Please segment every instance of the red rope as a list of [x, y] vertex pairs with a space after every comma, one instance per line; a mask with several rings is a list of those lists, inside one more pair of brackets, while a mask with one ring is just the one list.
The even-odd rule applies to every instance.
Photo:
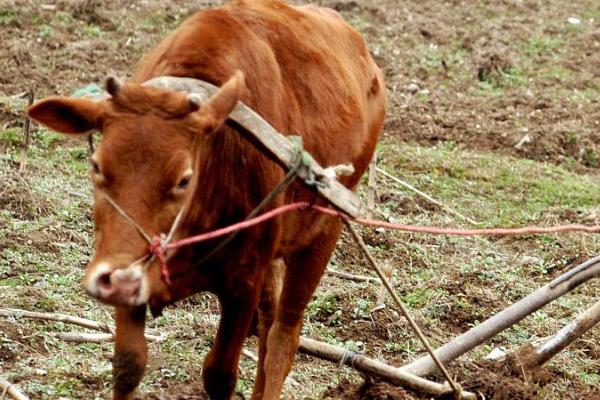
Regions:
[[305, 202], [298, 202], [285, 205], [262, 214], [256, 217], [222, 228], [209, 232], [201, 234], [169, 243], [166, 247], [167, 250], [205, 241], [226, 235], [232, 232], [248, 228], [273, 218], [277, 216], [297, 209], [306, 208], [310, 206], [310, 204]]
[[166, 251], [220, 237], [239, 230], [245, 229], [276, 217], [276, 216], [296, 210], [311, 210], [345, 219], [368, 226], [381, 227], [408, 232], [433, 234], [438, 235], [469, 236], [484, 235], [488, 236], [542, 234], [580, 231], [594, 233], [600, 232], [600, 226], [568, 225], [561, 225], [550, 227], [495, 228], [483, 229], [467, 229], [431, 227], [400, 224], [361, 218], [353, 218], [341, 212], [331, 208], [314, 205], [306, 202], [295, 202], [269, 211], [254, 218], [247, 220], [219, 229], [169, 243], [163, 247], [160, 238], [154, 238], [153, 243], [150, 247], [150, 252], [158, 258], [161, 266], [161, 276], [166, 285], [170, 284], [169, 274], [165, 261], [165, 255]]
[[161, 271], [161, 279], [168, 287], [171, 283], [170, 275], [169, 273], [165, 258], [166, 249], [163, 245], [162, 238], [156, 235], [153, 239], [149, 249], [150, 253], [155, 255], [159, 262]]

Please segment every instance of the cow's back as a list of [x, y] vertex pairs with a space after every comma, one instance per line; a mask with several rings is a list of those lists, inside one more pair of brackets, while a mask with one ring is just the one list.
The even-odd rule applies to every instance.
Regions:
[[245, 73], [248, 90], [243, 101], [258, 112], [282, 133], [303, 135], [305, 146], [321, 164], [330, 165], [352, 161], [357, 171], [355, 175], [345, 180], [345, 185], [354, 186], [367, 165], [375, 145], [385, 112], [385, 92], [380, 72], [371, 57], [361, 37], [335, 11], [314, 6], [293, 7], [279, 1], [238, 1], [224, 7], [200, 12], [190, 18], [145, 57], [134, 78], [140, 82], [159, 75], [187, 76], [206, 80], [220, 86], [238, 68]]

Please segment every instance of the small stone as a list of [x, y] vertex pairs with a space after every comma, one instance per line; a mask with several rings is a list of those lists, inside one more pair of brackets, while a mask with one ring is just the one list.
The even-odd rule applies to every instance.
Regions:
[[521, 265], [538, 265], [543, 263], [543, 260], [540, 258], [532, 256], [523, 256], [521, 259]]
[[415, 83], [410, 83], [406, 88], [407, 91], [412, 94], [416, 94], [418, 91], [419, 93], [420, 87]]
[[506, 356], [506, 352], [500, 348], [494, 348], [485, 358], [485, 359], [492, 360], [497, 360], [502, 358]]

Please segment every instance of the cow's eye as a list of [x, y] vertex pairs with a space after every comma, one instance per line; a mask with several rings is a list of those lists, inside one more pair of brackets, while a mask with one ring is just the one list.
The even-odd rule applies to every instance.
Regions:
[[190, 185], [192, 178], [193, 175], [191, 170], [189, 170], [182, 176], [174, 187], [173, 192], [175, 195], [184, 193], [188, 188]]
[[191, 175], [187, 176], [185, 176], [181, 178], [177, 185], [177, 188], [181, 190], [183, 190], [187, 189], [191, 180]]
[[90, 161], [91, 167], [91, 172], [94, 174], [100, 174], [100, 169], [98, 163], [94, 160], [93, 159]]

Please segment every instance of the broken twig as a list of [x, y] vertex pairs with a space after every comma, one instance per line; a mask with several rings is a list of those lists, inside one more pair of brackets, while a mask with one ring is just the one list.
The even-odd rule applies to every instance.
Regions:
[[330, 269], [328, 269], [327, 274], [337, 277], [350, 280], [357, 282], [372, 282], [377, 283], [378, 279], [374, 277], [358, 275], [355, 275], [343, 272]]
[[258, 362], [259, 360], [258, 356], [251, 351], [247, 349], [243, 348], [242, 350], [242, 354], [255, 362]]
[[61, 340], [68, 342], [79, 343], [103, 343], [110, 342], [114, 340], [114, 336], [109, 333], [88, 333], [66, 332], [59, 332], [61, 333], [56, 333], [56, 337]]

